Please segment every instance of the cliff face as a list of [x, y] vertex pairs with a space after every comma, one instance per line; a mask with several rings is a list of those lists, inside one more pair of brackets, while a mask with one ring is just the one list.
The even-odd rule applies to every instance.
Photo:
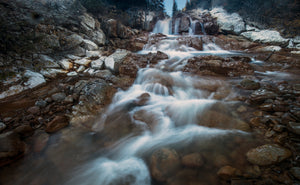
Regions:
[[276, 29], [280, 32], [287, 37], [291, 37], [299, 35], [300, 33], [299, 29], [300, 25], [300, 11], [299, 13], [300, 6], [300, 2], [295, 0], [288, 0], [284, 1], [276, 0], [267, 0], [263, 1], [247, 0], [206, 0], [202, 1], [196, 0], [191, 0], [191, 4], [188, 6], [188, 10], [196, 7], [200, 7], [209, 9], [213, 7], [219, 6], [223, 6], [227, 11], [232, 12], [236, 12], [240, 14], [248, 23], [252, 23], [261, 28], [271, 27]]

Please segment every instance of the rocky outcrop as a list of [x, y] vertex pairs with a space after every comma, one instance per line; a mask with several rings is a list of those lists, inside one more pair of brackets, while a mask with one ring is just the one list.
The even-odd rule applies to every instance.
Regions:
[[241, 35], [251, 40], [252, 41], [263, 43], [285, 46], [287, 46], [289, 41], [288, 39], [284, 39], [280, 34], [279, 32], [271, 30], [263, 30], [261, 31], [251, 31], [242, 33]]

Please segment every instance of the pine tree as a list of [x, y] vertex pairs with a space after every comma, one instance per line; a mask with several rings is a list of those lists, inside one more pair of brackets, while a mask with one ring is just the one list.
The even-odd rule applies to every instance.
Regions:
[[178, 11], [178, 8], [176, 0], [173, 0], [173, 4], [172, 13], [172, 17], [175, 17]]

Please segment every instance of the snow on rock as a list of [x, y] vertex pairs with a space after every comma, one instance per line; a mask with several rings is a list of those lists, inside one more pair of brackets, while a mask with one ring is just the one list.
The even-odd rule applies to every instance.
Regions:
[[273, 51], [277, 52], [275, 51], [280, 51], [282, 48], [279, 46], [265, 46], [267, 47], [263, 47], [256, 50], [256, 51], [260, 52], [261, 50], [262, 52], [271, 51], [272, 52]]
[[213, 17], [217, 18], [217, 22], [221, 30], [226, 33], [231, 33], [239, 35], [242, 32], [246, 30], [246, 26], [245, 23], [241, 17], [236, 13], [230, 14], [226, 12], [223, 8], [218, 7], [211, 10], [210, 12]]
[[25, 82], [25, 85], [29, 88], [34, 88], [45, 83], [46, 83], [46, 81], [43, 75], [39, 73], [30, 71], [31, 70], [26, 70], [23, 77], [28, 78], [28, 80], [29, 81]]
[[287, 45], [289, 41], [289, 39], [286, 39], [282, 37], [278, 31], [268, 30], [262, 30], [257, 32], [255, 31], [250, 31], [242, 33], [240, 34], [243, 36], [252, 41], [257, 42], [269, 44], [280, 45]]

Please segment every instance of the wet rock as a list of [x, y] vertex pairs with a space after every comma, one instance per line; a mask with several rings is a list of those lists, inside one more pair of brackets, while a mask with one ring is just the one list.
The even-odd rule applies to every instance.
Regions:
[[264, 166], [278, 163], [290, 157], [292, 153], [291, 152], [291, 151], [276, 144], [268, 144], [252, 149], [246, 153], [248, 161], [255, 165]]
[[253, 103], [261, 103], [268, 99], [275, 99], [278, 95], [275, 93], [271, 91], [269, 91], [265, 89], [260, 89], [254, 92], [250, 95], [250, 101]]
[[253, 31], [241, 33], [241, 35], [251, 40], [251, 41], [263, 43], [278, 45], [287, 46], [289, 40], [282, 37], [279, 32], [271, 30], [261, 30], [263, 31], [253, 32]]
[[94, 42], [93, 42], [89, 40], [85, 39], [83, 39], [84, 48], [89, 51], [93, 51], [98, 49], [97, 43], [96, 45]]
[[296, 177], [299, 181], [300, 179], [300, 167], [294, 167], [290, 169], [290, 171], [294, 177]]
[[247, 90], [256, 90], [260, 88], [260, 83], [258, 82], [252, 81], [254, 80], [245, 79], [244, 80], [240, 82], [240, 84], [242, 87], [243, 88]]
[[[179, 43], [182, 44], [186, 45], [187, 46], [195, 48], [197, 50], [202, 51], [203, 49], [203, 42], [201, 38], [195, 37], [181, 37], [176, 40], [179, 40]], [[168, 58], [167, 56], [166, 59]]]
[[153, 112], [146, 110], [140, 110], [136, 112], [135, 112], [133, 116], [134, 119], [145, 123], [147, 124], [151, 131], [155, 131], [155, 129], [159, 122], [160, 121], [157, 115]]
[[300, 135], [300, 123], [294, 122], [289, 122], [288, 125], [288, 129], [292, 132], [296, 134]]
[[253, 126], [257, 127], [261, 125], [262, 123], [261, 118], [259, 117], [255, 117], [250, 119], [250, 124]]
[[210, 12], [212, 16], [217, 18], [217, 22], [221, 30], [226, 33], [230, 33], [239, 35], [242, 32], [246, 30], [246, 26], [242, 18], [236, 13], [230, 14], [226, 12], [223, 8], [214, 8], [214, 9], [210, 11]]
[[62, 60], [61, 60], [58, 62], [63, 69], [68, 70], [72, 69], [73, 67], [73, 63], [69, 62], [69, 60], [68, 59], [64, 59]]
[[49, 133], [53, 133], [56, 132], [69, 125], [68, 119], [64, 116], [56, 116], [53, 120], [46, 124], [46, 128], [45, 131]]
[[35, 106], [31, 107], [26, 111], [31, 114], [36, 115], [40, 113], [40, 108], [38, 106]]
[[0, 166], [7, 164], [11, 162], [18, 157], [24, 155], [26, 148], [26, 146], [24, 142], [20, 140], [20, 139], [19, 135], [13, 132], [6, 132], [8, 133], [0, 134]]
[[134, 103], [138, 106], [142, 106], [146, 105], [146, 104], [150, 99], [151, 98], [149, 93], [144, 93], [138, 97], [137, 98], [137, 99]]
[[202, 154], [197, 153], [193, 153], [185, 156], [183, 156], [182, 160], [182, 164], [185, 166], [194, 168], [194, 167], [196, 168], [201, 167], [204, 163], [203, 159], [201, 155]]
[[101, 57], [102, 58], [100, 58], [96, 60], [91, 62], [91, 68], [94, 69], [99, 69], [99, 70], [103, 69], [104, 63], [104, 61], [105, 59]]
[[14, 132], [17, 133], [23, 138], [31, 136], [34, 132], [33, 128], [29, 125], [22, 125], [14, 129]]
[[217, 175], [221, 178], [225, 180], [228, 180], [235, 176], [237, 172], [237, 169], [230, 166], [225, 166], [220, 169], [219, 170], [217, 173]]
[[175, 22], [179, 22], [178, 27], [176, 28], [173, 29], [178, 31], [178, 33], [189, 32], [189, 29], [191, 24], [189, 15], [182, 13], [178, 13], [174, 19], [172, 20]]
[[155, 180], [162, 182], [166, 181], [168, 178], [176, 174], [180, 167], [180, 160], [178, 155], [176, 151], [171, 149], [165, 148], [161, 148], [163, 149], [156, 150], [152, 155], [150, 161], [150, 168], [151, 174]]
[[56, 93], [51, 96], [51, 97], [53, 101], [57, 102], [61, 102], [66, 98], [66, 94], [64, 93]]
[[38, 153], [43, 151], [47, 145], [47, 144], [49, 140], [49, 134], [48, 134], [44, 132], [37, 132], [39, 133], [35, 134], [34, 139], [34, 143], [33, 148], [34, 152]]
[[2, 122], [0, 122], [0, 132], [1, 132], [6, 129], [7, 126]]

